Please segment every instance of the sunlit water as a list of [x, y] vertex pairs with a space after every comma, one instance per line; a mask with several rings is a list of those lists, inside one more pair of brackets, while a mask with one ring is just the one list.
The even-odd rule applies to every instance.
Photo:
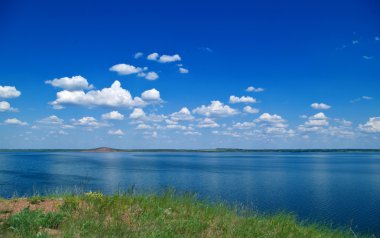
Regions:
[[302, 219], [321, 222], [335, 225], [350, 226], [356, 231], [373, 233], [380, 237], [380, 153], [262, 153], [119, 153], [68, 153], [2, 152], [0, 156], [0, 196], [5, 197], [28, 195], [35, 193], [50, 193], [58, 189], [71, 190], [74, 186], [88, 190], [100, 190], [105, 193], [112, 193], [119, 190], [124, 191], [134, 186], [138, 192], [159, 192], [171, 186], [178, 191], [188, 191], [197, 193], [201, 197], [246, 205], [262, 212], [291, 211]]

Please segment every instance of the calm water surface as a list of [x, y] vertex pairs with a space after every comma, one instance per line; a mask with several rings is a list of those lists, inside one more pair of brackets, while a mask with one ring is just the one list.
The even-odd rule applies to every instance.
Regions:
[[1, 152], [0, 157], [0, 197], [10, 197], [17, 195], [29, 195], [36, 191], [41, 193], [54, 191], [58, 188], [69, 189], [75, 186], [83, 186], [89, 190], [100, 190], [107, 194], [120, 190], [126, 190], [134, 186], [140, 192], [159, 192], [168, 187], [173, 187], [180, 191], [192, 191], [203, 197], [230, 202], [238, 202], [263, 212], [274, 212], [284, 210], [293, 212], [301, 218], [336, 225], [351, 225], [354, 230], [373, 233], [380, 238], [380, 153], [230, 153], [87, 153], [75, 153]]

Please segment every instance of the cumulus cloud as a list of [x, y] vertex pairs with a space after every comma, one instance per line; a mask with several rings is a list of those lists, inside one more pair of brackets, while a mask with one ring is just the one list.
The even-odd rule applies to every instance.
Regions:
[[184, 132], [184, 135], [191, 135], [198, 136], [202, 135], [202, 133], [195, 131], [188, 131]]
[[144, 111], [142, 110], [144, 109], [139, 108], [135, 108], [131, 114], [130, 114], [129, 118], [134, 119], [141, 119], [145, 117], [146, 116]]
[[69, 77], [57, 78], [52, 80], [48, 80], [44, 82], [47, 84], [49, 84], [55, 87], [61, 88], [69, 91], [84, 90], [84, 89], [88, 90], [93, 88], [93, 85], [90, 85], [87, 80], [87, 79], [81, 76], [72, 76], [74, 77]]
[[256, 123], [259, 124], [259, 129], [257, 132], [258, 134], [267, 135], [271, 135], [277, 137], [291, 137], [295, 135], [294, 131], [290, 129], [288, 129], [288, 125], [286, 123], [285, 119], [284, 119], [280, 116], [276, 114], [262, 113], [260, 117], [255, 120]]
[[331, 106], [324, 103], [312, 103], [310, 106], [314, 109], [322, 110], [326, 110], [331, 108]]
[[139, 124], [136, 128], [136, 129], [141, 130], [152, 129], [153, 127], [144, 123]]
[[97, 121], [94, 117], [88, 116], [87, 116], [79, 119], [78, 120], [72, 119], [73, 125], [86, 127], [90, 129], [93, 128], [98, 128], [102, 127], [109, 126], [109, 124], [102, 122]]
[[17, 111], [17, 109], [11, 107], [11, 106], [8, 102], [4, 101], [0, 101], [0, 112], [11, 111]]
[[256, 123], [252, 122], [240, 122], [233, 124], [233, 128], [245, 130], [243, 129], [249, 129], [256, 126]]
[[166, 128], [171, 129], [188, 130], [188, 128], [186, 126], [174, 124], [170, 124], [166, 126]]
[[149, 103], [153, 103], [157, 101], [161, 101], [159, 92], [154, 89], [143, 92], [142, 97], [150, 102], [145, 102], [139, 97], [132, 97], [129, 91], [121, 87], [121, 83], [119, 81], [115, 81], [110, 88], [105, 88], [101, 90], [93, 90], [86, 93], [83, 91], [70, 91], [66, 90], [58, 92], [56, 100], [50, 103], [57, 109], [61, 109], [65, 105], [75, 105], [92, 107], [96, 106], [117, 107], [130, 107], [143, 106]]
[[214, 128], [219, 127], [219, 124], [217, 123], [213, 120], [209, 118], [206, 118], [202, 120], [198, 123], [197, 127], [198, 126], [200, 128]]
[[262, 92], [265, 90], [262, 88], [256, 88], [252, 86], [250, 86], [245, 90], [248, 92]]
[[329, 125], [328, 118], [324, 113], [321, 112], [307, 118], [309, 119], [302, 125], [298, 126], [298, 130], [304, 132], [320, 132], [324, 130], [326, 126], [328, 126]]
[[262, 113], [258, 119], [256, 119], [256, 122], [266, 122], [275, 124], [278, 123], [282, 123], [286, 121], [280, 116], [276, 114], [263, 113], [263, 115]]
[[229, 102], [233, 104], [240, 103], [256, 103], [256, 99], [253, 98], [249, 96], [244, 96], [240, 97], [240, 98], [233, 95], [231, 97], [230, 95]]
[[20, 96], [21, 94], [22, 93], [15, 88], [17, 87], [11, 86], [0, 86], [0, 98], [15, 98]]
[[161, 101], [160, 94], [160, 92], [154, 88], [150, 90], [148, 90], [143, 92], [142, 95], [141, 94], [143, 100], [150, 101]]
[[315, 120], [327, 120], [328, 118], [324, 113], [320, 112], [321, 113], [318, 113], [308, 118]]
[[181, 59], [180, 55], [176, 54], [174, 55], [164, 55], [160, 56], [159, 60], [158, 61], [158, 62], [163, 63], [168, 63], [172, 62], [181, 61]]
[[6, 119], [4, 122], [4, 124], [9, 125], [16, 125], [25, 126], [29, 124], [27, 123], [22, 121], [16, 118], [9, 118], [11, 119]]
[[148, 60], [156, 61], [162, 63], [169, 63], [174, 62], [181, 61], [181, 58], [179, 54], [169, 55], [161, 55], [160, 57], [158, 53], [151, 53], [153, 54], [149, 54], [147, 57]]
[[194, 119], [194, 115], [193, 117], [190, 111], [187, 107], [182, 107], [180, 111], [172, 113], [170, 116], [170, 119], [173, 121], [190, 121]]
[[211, 101], [211, 104], [208, 106], [203, 105], [194, 109], [193, 112], [194, 113], [206, 116], [213, 116], [211, 115], [220, 116], [230, 116], [235, 115], [239, 113], [239, 111], [228, 106], [229, 105], [225, 105], [221, 102], [216, 100], [215, 101]]
[[152, 53], [148, 55], [147, 58], [149, 60], [156, 61], [158, 59], [159, 55], [158, 53]]
[[359, 129], [364, 132], [371, 133], [380, 133], [380, 117], [371, 117], [365, 124], [361, 124], [359, 125]]
[[185, 74], [189, 73], [189, 70], [185, 68], [181, 67], [180, 66], [179, 71], [181, 74]]
[[146, 67], [144, 68], [136, 67], [132, 65], [121, 63], [123, 64], [117, 64], [112, 66], [109, 70], [115, 72], [116, 72], [120, 75], [127, 75], [134, 74], [138, 74], [148, 69]]
[[111, 135], [115, 135], [120, 136], [124, 135], [124, 132], [120, 129], [116, 129], [118, 130], [108, 130], [108, 134]]
[[159, 75], [155, 72], [151, 71], [153, 72], [148, 72], [145, 76], [146, 79], [151, 80], [155, 80], [159, 78]]
[[254, 108], [250, 106], [245, 106], [243, 109], [244, 112], [251, 114], [255, 114], [259, 112], [259, 109]]
[[51, 115], [51, 116], [44, 118], [36, 122], [43, 124], [50, 125], [59, 125], [63, 124], [64, 120], [55, 115]]
[[111, 112], [103, 114], [102, 117], [102, 119], [107, 120], [122, 120], [124, 119], [124, 115], [123, 115], [117, 111], [111, 111]]

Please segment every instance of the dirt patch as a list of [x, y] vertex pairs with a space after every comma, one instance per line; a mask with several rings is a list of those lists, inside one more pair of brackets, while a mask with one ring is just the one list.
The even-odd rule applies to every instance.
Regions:
[[26, 208], [28, 208], [31, 210], [41, 210], [45, 213], [52, 212], [56, 212], [58, 209], [60, 205], [62, 205], [63, 201], [58, 199], [52, 199], [41, 201], [37, 203], [33, 204], [25, 198], [20, 198], [22, 199], [8, 200], [4, 201], [0, 201], [0, 219], [5, 219], [10, 216], [12, 215], [20, 212]]

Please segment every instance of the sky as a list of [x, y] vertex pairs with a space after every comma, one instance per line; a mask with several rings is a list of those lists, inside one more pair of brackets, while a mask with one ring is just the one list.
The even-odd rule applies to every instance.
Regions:
[[0, 5], [0, 148], [8, 149], [25, 148], [93, 148], [102, 146], [130, 149], [172, 148], [177, 149], [241, 148], [252, 149], [380, 148], [380, 4], [377, 0], [265, 1], [112, 1], [78, 1], [68, 0], [40, 1], [1, 0]]

